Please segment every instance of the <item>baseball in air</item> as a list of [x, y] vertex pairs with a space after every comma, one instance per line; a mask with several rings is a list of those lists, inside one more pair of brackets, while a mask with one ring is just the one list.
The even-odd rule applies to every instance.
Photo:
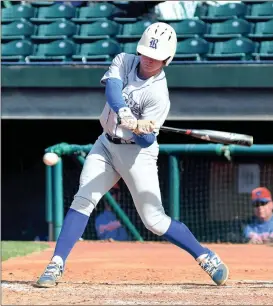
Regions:
[[50, 152], [45, 154], [44, 153], [43, 160], [43, 161], [46, 165], [51, 166], [55, 165], [58, 161], [59, 160], [59, 156], [55, 153]]

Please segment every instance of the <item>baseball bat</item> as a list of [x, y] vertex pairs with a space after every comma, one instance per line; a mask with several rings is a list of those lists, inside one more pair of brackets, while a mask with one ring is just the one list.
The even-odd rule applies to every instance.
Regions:
[[212, 130], [196, 129], [183, 129], [164, 126], [161, 126], [160, 130], [164, 131], [165, 132], [172, 132], [190, 136], [196, 138], [204, 140], [209, 142], [213, 142], [225, 144], [233, 144], [250, 147], [253, 143], [253, 136], [241, 134]]

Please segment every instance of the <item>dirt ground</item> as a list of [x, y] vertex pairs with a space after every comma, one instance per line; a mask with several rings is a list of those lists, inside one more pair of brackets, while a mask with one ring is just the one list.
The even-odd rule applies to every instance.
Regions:
[[10, 259], [2, 263], [2, 305], [149, 305], [272, 305], [273, 299], [273, 247], [256, 245], [206, 245], [217, 252], [228, 265], [230, 270], [230, 278], [226, 286], [220, 287], [216, 286], [207, 275], [187, 253], [168, 243], [112, 242], [78, 242], [78, 243], [68, 259], [64, 276], [57, 287], [48, 289], [36, 288], [32, 285], [43, 271], [52, 254], [54, 245], [41, 253], [36, 253], [20, 258]]

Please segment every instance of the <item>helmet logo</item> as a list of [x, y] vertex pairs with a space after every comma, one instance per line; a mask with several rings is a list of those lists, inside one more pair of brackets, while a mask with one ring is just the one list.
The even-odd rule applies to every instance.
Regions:
[[149, 47], [154, 49], [158, 49], [157, 48], [158, 39], [152, 38], [150, 42], [150, 46]]

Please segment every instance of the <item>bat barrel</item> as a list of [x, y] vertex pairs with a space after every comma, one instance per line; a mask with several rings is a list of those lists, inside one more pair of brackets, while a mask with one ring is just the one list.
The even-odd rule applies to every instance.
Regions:
[[159, 129], [166, 132], [170, 132], [179, 133], [183, 135], [187, 135], [192, 137], [204, 140], [204, 141], [213, 142], [224, 144], [247, 146], [249, 147], [253, 145], [253, 137], [249, 135], [241, 134], [226, 132], [211, 130], [195, 129], [189, 130], [191, 129], [183, 129], [163, 126]]
[[225, 144], [229, 144], [245, 146], [249, 146], [249, 147], [253, 145], [253, 137], [249, 135], [248, 135], [233, 133], [219, 131], [209, 130], [192, 130], [192, 131], [191, 135], [194, 137], [211, 142], [215, 142]]

